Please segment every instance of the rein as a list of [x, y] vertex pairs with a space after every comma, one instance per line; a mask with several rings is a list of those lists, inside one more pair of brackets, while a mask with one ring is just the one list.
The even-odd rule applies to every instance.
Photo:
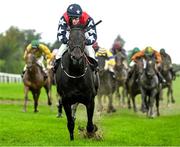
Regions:
[[[87, 71], [87, 63], [86, 66], [84, 73], [78, 76], [73, 76], [67, 73], [62, 63], [62, 60], [61, 63], [61, 68], [64, 72], [69, 78], [77, 79], [85, 76], [85, 75]], [[86, 60], [87, 62], [87, 58], [84, 54]]]

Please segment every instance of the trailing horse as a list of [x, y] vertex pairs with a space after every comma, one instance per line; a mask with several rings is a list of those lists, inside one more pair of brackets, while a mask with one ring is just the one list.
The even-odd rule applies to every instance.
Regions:
[[[135, 98], [138, 94], [141, 94], [139, 82], [140, 75], [142, 74], [143, 66], [143, 59], [141, 58], [139, 58], [136, 63], [133, 67], [131, 67], [130, 71], [128, 73], [128, 77], [126, 81], [127, 96], [128, 98], [128, 107], [130, 110], [131, 106], [131, 101], [132, 99], [133, 107], [134, 112], [137, 112], [137, 110]], [[142, 111], [142, 108], [141, 109]]]
[[[116, 63], [114, 68], [114, 72], [116, 81], [115, 83], [116, 89], [116, 95], [119, 99], [120, 100], [122, 101], [123, 105], [125, 105], [125, 98], [127, 95], [126, 82], [128, 74], [128, 72], [123, 63], [123, 56], [121, 52], [118, 52], [115, 56], [115, 63]], [[120, 87], [122, 87], [122, 92], [121, 94]]]
[[28, 94], [29, 90], [31, 91], [33, 96], [34, 102], [34, 112], [38, 112], [38, 108], [37, 110], [38, 105], [38, 101], [41, 89], [43, 87], [45, 88], [48, 98], [48, 105], [50, 105], [52, 104], [51, 99], [51, 85], [49, 75], [45, 80], [44, 78], [44, 74], [42, 69], [43, 68], [38, 65], [35, 57], [34, 54], [30, 53], [27, 56], [26, 60], [27, 68], [26, 72], [24, 74], [23, 78], [24, 88], [25, 98], [24, 107], [24, 111], [26, 111], [27, 104], [28, 98]]
[[149, 58], [150, 59], [146, 59], [146, 60], [143, 72], [141, 76], [140, 77], [140, 87], [142, 99], [142, 105], [145, 111], [146, 109], [147, 115], [147, 116], [151, 118], [155, 117], [154, 116], [153, 108], [154, 106], [154, 101], [156, 101], [156, 105], [157, 115], [158, 116], [160, 115], [159, 111], [159, 107], [160, 91], [160, 85], [158, 77], [156, 72], [155, 61]]
[[64, 53], [61, 60], [56, 72], [56, 76], [57, 90], [60, 95], [62, 99], [62, 104], [66, 114], [67, 120], [67, 125], [70, 135], [70, 139], [74, 141], [74, 132], [75, 120], [72, 116], [72, 111], [71, 106], [76, 103], [81, 103], [85, 105], [86, 107], [88, 120], [86, 130], [87, 128], [87, 134], [91, 136], [97, 129], [96, 125], [93, 124], [94, 107], [95, 105], [94, 99], [97, 93], [97, 89], [98, 87], [95, 81], [95, 73], [91, 68], [89, 64], [89, 60], [84, 51], [85, 47], [85, 38], [84, 31], [80, 28], [71, 28], [70, 33], [68, 45], [68, 51]]
[[98, 111], [101, 112], [102, 112], [103, 108], [102, 100], [103, 96], [107, 96], [109, 101], [108, 103], [108, 107], [107, 111], [108, 113], [113, 112], [117, 111], [116, 110], [113, 105], [113, 94], [115, 91], [115, 79], [113, 77], [113, 73], [106, 69], [105, 70], [106, 62], [108, 59], [107, 53], [105, 52], [98, 51], [96, 54], [96, 57], [98, 61], [99, 69], [100, 85], [97, 96], [98, 102]]
[[[170, 101], [170, 97], [171, 98], [171, 102], [174, 103], [175, 103], [175, 100], [173, 94], [173, 78], [174, 74], [173, 76], [171, 69], [172, 71], [172, 67], [171, 67], [172, 65], [170, 61], [170, 60], [167, 59], [162, 57], [162, 60], [161, 73], [165, 79], [166, 81], [166, 82], [162, 84], [162, 88], [167, 88], [167, 100], [168, 98], [167, 103], [168, 105]], [[162, 96], [162, 90], [161, 92], [161, 98]]]

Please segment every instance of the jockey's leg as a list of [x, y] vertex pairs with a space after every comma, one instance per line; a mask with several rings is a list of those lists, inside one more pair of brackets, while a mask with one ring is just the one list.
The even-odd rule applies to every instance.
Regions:
[[95, 52], [93, 48], [92, 49], [92, 45], [87, 45], [89, 46], [85, 46], [85, 51], [86, 55], [90, 57], [90, 61], [91, 65], [90, 65], [93, 71], [98, 71], [98, 63], [95, 57]]
[[160, 71], [157, 71], [157, 74], [160, 80], [160, 82], [165, 83], [166, 83], [166, 81], [164, 77], [163, 76]]
[[25, 72], [27, 68], [27, 65], [25, 65], [22, 72], [21, 77], [23, 78]]
[[67, 52], [67, 44], [61, 44], [60, 48], [59, 48], [55, 57], [56, 60], [55, 61], [53, 66], [53, 70], [55, 73], [57, 69], [60, 62], [60, 60], [62, 57], [62, 56], [65, 52], [66, 50]]
[[44, 77], [47, 78], [48, 76], [47, 70], [43, 62], [44, 62], [44, 57], [42, 56], [38, 58], [37, 61], [38, 65], [40, 65], [41, 66], [44, 73]]
[[127, 60], [124, 60], [123, 62], [123, 66], [124, 65], [127, 70], [128, 68], [128, 64]]
[[170, 71], [172, 75], [172, 79], [175, 80], [176, 79], [176, 75], [173, 69], [174, 68], [170, 68]]

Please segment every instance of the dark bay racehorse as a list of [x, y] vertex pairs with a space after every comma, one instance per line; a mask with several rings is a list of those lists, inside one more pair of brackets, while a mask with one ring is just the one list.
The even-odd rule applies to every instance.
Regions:
[[[116, 63], [114, 68], [114, 72], [116, 81], [115, 80], [116, 91], [116, 95], [119, 99], [120, 100], [121, 100], [123, 105], [125, 105], [125, 98], [127, 95], [126, 82], [128, 74], [128, 72], [123, 63], [123, 56], [121, 52], [118, 52], [115, 56], [115, 63]], [[122, 94], [120, 90], [120, 89], [122, 86]]]
[[52, 104], [51, 99], [51, 86], [49, 77], [45, 79], [44, 78], [44, 74], [42, 69], [43, 68], [38, 65], [35, 57], [34, 54], [30, 53], [29, 52], [26, 59], [27, 69], [23, 77], [24, 88], [25, 98], [24, 107], [24, 111], [26, 111], [27, 104], [28, 98], [28, 94], [29, 90], [31, 91], [33, 96], [34, 102], [34, 112], [38, 112], [38, 108], [37, 110], [38, 105], [38, 101], [41, 89], [43, 87], [45, 88], [48, 98], [48, 105], [50, 105]]
[[103, 96], [107, 96], [109, 101], [108, 102], [108, 107], [107, 111], [108, 113], [113, 112], [117, 111], [116, 110], [113, 105], [113, 94], [115, 91], [115, 79], [113, 77], [113, 73], [106, 69], [105, 68], [106, 62], [108, 59], [107, 53], [106, 52], [102, 52], [98, 51], [96, 54], [96, 57], [98, 61], [99, 69], [100, 85], [97, 95], [98, 102], [98, 106], [97, 110], [98, 112], [102, 112], [103, 108], [102, 100]]
[[[164, 59], [162, 55], [162, 57], [161, 72], [166, 81], [166, 82], [162, 84], [162, 88], [167, 88], [167, 99], [168, 97], [167, 104], [171, 103], [170, 102], [170, 98], [171, 98], [171, 102], [174, 103], [175, 103], [175, 100], [173, 94], [173, 76], [171, 70], [172, 66], [171, 68], [172, 64], [171, 61], [165, 58]], [[162, 93], [161, 94], [162, 96]]]
[[87, 134], [91, 134], [90, 137], [97, 129], [96, 125], [93, 124], [93, 120], [94, 108], [95, 104], [94, 99], [97, 93], [97, 86], [95, 83], [94, 77], [94, 73], [88, 63], [88, 57], [86, 56], [84, 51], [85, 47], [85, 37], [84, 32], [82, 29], [75, 27], [70, 30], [70, 33], [68, 45], [68, 51], [63, 54], [65, 55], [63, 55], [60, 63], [57, 70], [56, 75], [57, 90], [61, 97], [62, 97], [62, 101], [63, 107], [65, 111], [67, 119], [67, 125], [70, 135], [70, 139], [74, 141], [74, 132], [75, 120], [72, 116], [72, 111], [71, 106], [76, 103], [78, 102], [83, 104], [86, 106], [87, 114]]
[[[134, 67], [131, 67], [129, 72], [128, 73], [128, 77], [126, 81], [127, 92], [128, 102], [128, 107], [130, 110], [131, 106], [131, 100], [132, 100], [134, 112], [137, 112], [137, 110], [135, 98], [137, 95], [141, 93], [139, 84], [139, 80], [141, 73], [142, 75], [143, 67], [143, 58], [139, 58], [136, 62], [137, 63], [132, 66]], [[142, 108], [141, 109], [142, 111]]]
[[148, 58], [150, 59], [146, 59], [144, 69], [142, 75], [140, 77], [140, 87], [142, 99], [142, 105], [144, 109], [147, 109], [147, 115], [149, 118], [153, 118], [154, 117], [153, 106], [154, 108], [154, 103], [156, 100], [156, 104], [157, 116], [161, 115], [160, 114], [159, 112], [159, 108], [160, 90], [160, 86], [157, 74], [156, 73], [155, 64], [155, 60]]

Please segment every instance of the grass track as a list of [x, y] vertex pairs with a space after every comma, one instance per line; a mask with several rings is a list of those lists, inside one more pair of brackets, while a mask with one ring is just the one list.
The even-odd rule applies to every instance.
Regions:
[[[27, 113], [22, 113], [23, 99], [23, 86], [20, 84], [0, 84], [0, 146], [21, 146], [19, 145], [30, 146], [28, 145], [35, 146], [39, 145], [48, 146], [67, 145], [71, 146], [84, 145], [102, 145], [100, 146], [109, 145], [123, 145], [127, 146], [132, 145], [180, 145], [180, 90], [180, 77], [174, 83], [174, 92], [176, 103], [171, 105], [170, 107], [166, 107], [166, 98], [161, 104], [161, 109], [160, 107], [161, 116], [157, 118], [153, 119], [147, 119], [145, 115], [140, 112], [139, 111], [136, 115], [133, 111], [126, 108], [122, 108], [118, 109], [117, 113], [111, 114], [107, 114], [104, 112], [102, 116], [98, 116], [95, 111], [94, 121], [98, 126], [100, 131], [103, 135], [103, 140], [99, 141], [91, 139], [85, 139], [79, 134], [77, 129], [78, 125], [85, 126], [86, 122], [86, 117], [85, 108], [81, 105], [77, 112], [77, 116], [75, 132], [75, 141], [69, 141], [69, 135], [68, 131], [66, 127], [66, 120], [65, 116], [61, 119], [56, 118], [56, 107], [55, 102], [51, 109], [47, 106], [46, 101], [46, 97], [43, 90], [40, 99], [40, 103], [39, 108], [40, 112], [36, 114], [33, 113], [33, 103], [32, 98], [28, 105], [28, 109]], [[55, 95], [55, 87], [53, 90], [53, 95]], [[14, 103], [14, 99], [19, 101], [16, 103]]]

